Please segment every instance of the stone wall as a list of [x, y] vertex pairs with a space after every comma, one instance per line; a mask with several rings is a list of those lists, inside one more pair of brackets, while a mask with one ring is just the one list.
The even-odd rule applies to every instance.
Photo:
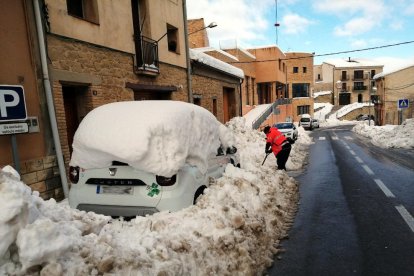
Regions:
[[20, 172], [22, 181], [27, 185], [34, 191], [38, 191], [43, 199], [47, 199], [54, 198], [58, 201], [63, 199], [64, 195], [61, 183], [59, 171], [56, 156], [47, 156], [47, 157], [30, 160], [25, 161], [20, 163], [21, 168]]

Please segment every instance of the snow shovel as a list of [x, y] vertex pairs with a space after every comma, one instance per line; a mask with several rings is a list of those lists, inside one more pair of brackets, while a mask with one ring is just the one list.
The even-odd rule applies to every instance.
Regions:
[[265, 162], [268, 156], [271, 152], [269, 153], [267, 153], [262, 163], [262, 167]]

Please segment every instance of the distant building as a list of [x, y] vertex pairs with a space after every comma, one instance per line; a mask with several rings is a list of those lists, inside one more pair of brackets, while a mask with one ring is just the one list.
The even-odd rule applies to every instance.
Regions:
[[312, 117], [314, 112], [313, 107], [314, 102], [312, 93], [314, 89], [313, 56], [311, 53], [306, 53], [292, 52], [286, 54], [287, 77], [289, 96], [292, 100], [293, 116], [294, 121], [299, 121], [302, 114], [310, 114]]
[[370, 102], [370, 95], [375, 84], [373, 80], [374, 75], [383, 72], [383, 65], [377, 62], [368, 59], [350, 58], [347, 59], [337, 59], [324, 62], [320, 65], [316, 65], [314, 69], [316, 76], [314, 74], [315, 84], [314, 91], [321, 91], [328, 90], [329, 85], [330, 86], [329, 90], [334, 91], [331, 104], [339, 106], [357, 102]]
[[[414, 64], [385, 73], [379, 73], [374, 76], [375, 85], [377, 89], [374, 99], [375, 109], [375, 114], [379, 124], [381, 125], [390, 124], [401, 124], [405, 119], [414, 118]], [[398, 105], [399, 101], [402, 106], [400, 110]], [[407, 100], [405, 101], [400, 101], [401, 100]]]

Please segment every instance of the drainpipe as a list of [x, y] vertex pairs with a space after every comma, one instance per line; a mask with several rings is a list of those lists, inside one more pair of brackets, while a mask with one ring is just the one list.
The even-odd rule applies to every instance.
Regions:
[[189, 103], [193, 103], [192, 83], [191, 74], [191, 62], [189, 50], [189, 45], [188, 30], [187, 17], [186, 4], [186, 0], [183, 0], [182, 4], [183, 6], [183, 11], [184, 27], [185, 45], [186, 55], [187, 73], [187, 77], [188, 97], [188, 101]]
[[242, 117], [243, 116], [242, 111], [242, 84], [244, 81], [244, 79], [240, 79], [239, 88], [240, 94], [239, 92], [240, 98], [240, 115], [238, 116]]
[[49, 115], [53, 137], [56, 153], [62, 186], [63, 188], [65, 198], [69, 197], [68, 196], [68, 185], [66, 176], [66, 172], [58, 131], [55, 111], [48, 70], [46, 50], [40, 10], [38, 0], [33, 1], [34, 8], [37, 33], [39, 45], [42, 68], [43, 83], [45, 88], [46, 97]]

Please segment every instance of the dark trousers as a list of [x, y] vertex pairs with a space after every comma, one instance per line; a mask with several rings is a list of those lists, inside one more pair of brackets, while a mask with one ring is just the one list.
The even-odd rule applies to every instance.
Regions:
[[288, 160], [291, 149], [291, 145], [289, 143], [282, 146], [282, 150], [278, 153], [276, 157], [277, 161], [278, 170], [286, 170], [286, 167], [285, 167], [287, 160]]

